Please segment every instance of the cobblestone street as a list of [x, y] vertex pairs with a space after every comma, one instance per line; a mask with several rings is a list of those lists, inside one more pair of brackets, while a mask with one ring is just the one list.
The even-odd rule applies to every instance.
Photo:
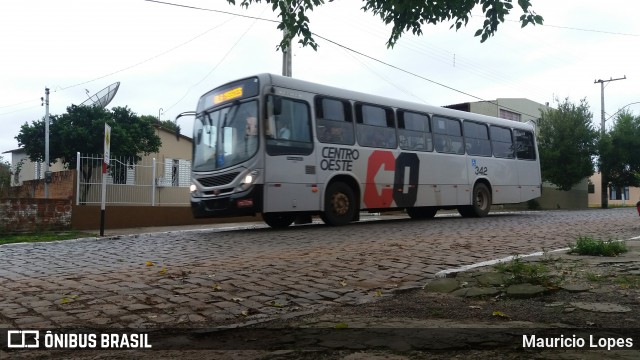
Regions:
[[314, 312], [331, 305], [365, 303], [400, 290], [421, 286], [438, 271], [514, 255], [564, 248], [582, 235], [603, 239], [626, 239], [640, 235], [640, 222], [634, 208], [603, 210], [494, 213], [487, 218], [469, 219], [446, 215], [422, 222], [402, 218], [358, 223], [342, 227], [329, 227], [317, 224], [274, 230], [257, 223], [234, 229], [217, 229], [169, 232], [43, 243], [0, 245], [2, 264], [0, 270], [0, 328], [42, 328], [80, 326], [95, 328], [129, 328], [133, 329], [199, 327], [239, 323]]

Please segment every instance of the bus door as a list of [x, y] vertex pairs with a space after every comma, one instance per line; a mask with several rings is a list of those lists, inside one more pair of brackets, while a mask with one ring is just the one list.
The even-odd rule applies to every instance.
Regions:
[[533, 132], [529, 131], [516, 129], [514, 132], [514, 137], [516, 141], [516, 154], [519, 179], [520, 197], [520, 201], [524, 202], [541, 196], [541, 178], [539, 161], [536, 153], [536, 149]]
[[[265, 154], [264, 212], [318, 211], [320, 204], [320, 197], [317, 185], [316, 155], [313, 143], [311, 120], [311, 110], [308, 102], [300, 99], [302, 95], [295, 99], [276, 95], [267, 95], [267, 116], [265, 130]], [[287, 89], [288, 95], [292, 92]]]

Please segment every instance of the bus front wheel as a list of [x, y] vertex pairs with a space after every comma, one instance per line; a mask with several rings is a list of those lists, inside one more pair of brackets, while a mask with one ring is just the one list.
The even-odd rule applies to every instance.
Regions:
[[472, 197], [472, 205], [468, 206], [459, 207], [458, 210], [460, 214], [464, 217], [483, 217], [489, 214], [492, 200], [491, 197], [491, 193], [489, 189], [485, 184], [481, 183], [477, 183], [474, 187]]
[[288, 213], [263, 213], [262, 215], [264, 222], [268, 225], [273, 228], [285, 228], [289, 226], [295, 221], [296, 215]]
[[347, 224], [354, 220], [356, 214], [357, 208], [355, 196], [353, 190], [346, 184], [342, 182], [333, 182], [327, 189], [325, 196], [325, 200], [324, 211], [321, 217], [324, 222], [328, 225], [338, 226]]

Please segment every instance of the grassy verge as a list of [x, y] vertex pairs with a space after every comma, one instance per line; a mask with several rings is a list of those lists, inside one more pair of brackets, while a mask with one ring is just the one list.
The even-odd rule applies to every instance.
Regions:
[[552, 287], [558, 286], [562, 279], [552, 275], [550, 271], [546, 265], [541, 263], [531, 263], [523, 261], [521, 258], [516, 256], [511, 261], [495, 265], [494, 268], [499, 272], [509, 275], [506, 283], [510, 285], [527, 283]]
[[0, 245], [15, 243], [42, 242], [73, 239], [79, 238], [96, 236], [95, 234], [76, 231], [70, 230], [72, 231], [61, 231], [41, 232], [22, 234], [18, 234], [0, 235]]
[[570, 253], [579, 255], [600, 256], [615, 256], [628, 251], [625, 243], [620, 241], [611, 240], [605, 241], [592, 238], [592, 237], [585, 236], [583, 237], [579, 237], [575, 245], [570, 246]]

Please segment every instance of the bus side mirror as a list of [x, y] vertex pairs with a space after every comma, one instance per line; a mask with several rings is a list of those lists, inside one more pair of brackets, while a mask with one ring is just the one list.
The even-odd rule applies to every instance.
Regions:
[[273, 101], [273, 115], [275, 115], [277, 116], [281, 114], [282, 110], [282, 101], [280, 97], [274, 96], [272, 97]]

